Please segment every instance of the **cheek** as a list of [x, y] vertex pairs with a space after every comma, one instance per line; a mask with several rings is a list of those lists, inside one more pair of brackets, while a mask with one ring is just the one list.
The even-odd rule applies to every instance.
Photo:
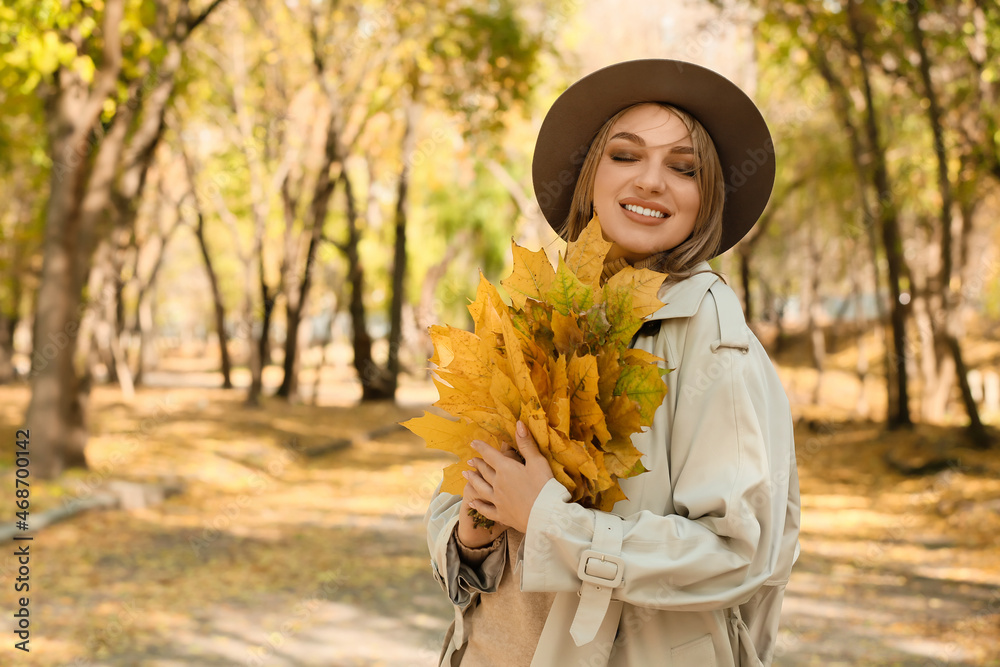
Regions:
[[693, 214], [696, 218], [700, 211], [701, 203], [700, 191], [696, 183], [692, 185], [694, 186], [685, 193], [685, 205]]
[[593, 192], [595, 205], [599, 205], [605, 197], [607, 192], [610, 188], [608, 175], [606, 169], [602, 166], [597, 168], [598, 169], [595, 175]]

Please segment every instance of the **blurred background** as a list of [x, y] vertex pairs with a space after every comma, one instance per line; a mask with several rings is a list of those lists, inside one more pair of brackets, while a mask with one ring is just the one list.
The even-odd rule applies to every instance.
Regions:
[[[437, 399], [428, 368], [430, 324], [472, 327], [467, 309], [481, 272], [496, 285], [510, 272], [510, 241], [555, 255], [563, 247], [539, 213], [530, 182], [531, 150], [545, 110], [568, 84], [601, 66], [632, 58], [671, 57], [706, 65], [730, 77], [758, 102], [774, 135], [779, 171], [769, 206], [751, 235], [713, 263], [741, 297], [749, 323], [772, 355], [793, 405], [803, 496], [803, 552], [786, 600], [777, 665], [1000, 665], [1000, 438], [994, 426], [1000, 414], [1000, 6], [994, 1], [472, 0], [4, 0], [0, 10], [0, 474], [3, 480], [2, 664], [54, 665], [432, 665], [452, 611], [432, 578], [420, 520], [448, 458], [397, 426]], [[17, 619], [15, 535], [31, 535], [30, 653], [15, 649]], [[16, 517], [16, 431], [29, 429], [30, 513]]]

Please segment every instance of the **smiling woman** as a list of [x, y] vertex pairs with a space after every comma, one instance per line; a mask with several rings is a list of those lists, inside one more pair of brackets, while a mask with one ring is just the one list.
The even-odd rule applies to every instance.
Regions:
[[[546, 220], [567, 240], [576, 240], [593, 217], [612, 246], [602, 268], [602, 281], [610, 280], [629, 265], [668, 272], [656, 295], [665, 305], [650, 316], [629, 346], [666, 372], [667, 394], [653, 416], [651, 428], [631, 436], [647, 473], [619, 480], [625, 496], [608, 512], [571, 502], [571, 493], [554, 476], [531, 435], [519, 422], [514, 439], [497, 450], [477, 440], [462, 497], [438, 492], [425, 517], [434, 573], [455, 606], [456, 617], [441, 654], [440, 665], [666, 665], [690, 667], [757, 667], [772, 663], [785, 585], [798, 552], [799, 495], [789, 403], [765, 351], [746, 325], [737, 297], [706, 261], [733, 246], [753, 226], [767, 202], [774, 176], [773, 149], [767, 127], [752, 101], [726, 78], [693, 64], [667, 60], [641, 60], [612, 65], [577, 82], [556, 101], [542, 125], [532, 166], [535, 189]], [[469, 509], [496, 523], [489, 529], [477, 528]], [[750, 172], [741, 168], [749, 155], [765, 155]]]

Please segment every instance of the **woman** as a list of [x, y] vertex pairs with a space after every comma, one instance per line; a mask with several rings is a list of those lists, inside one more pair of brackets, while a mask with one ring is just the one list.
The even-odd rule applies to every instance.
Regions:
[[[546, 219], [567, 241], [575, 238], [595, 213], [612, 248], [605, 261], [604, 279], [629, 264], [669, 273], [658, 295], [666, 305], [650, 317], [632, 345], [666, 359], [668, 392], [650, 429], [633, 437], [648, 473], [620, 481], [627, 498], [607, 513], [574, 505], [525, 430], [519, 427], [515, 446], [525, 461], [479, 442], [463, 497], [439, 494], [428, 509], [427, 526], [434, 573], [457, 608], [440, 661], [444, 665], [767, 665], [773, 659], [783, 591], [798, 550], [798, 487], [789, 403], [765, 351], [747, 327], [736, 295], [711, 269], [706, 261], [731, 247], [752, 227], [766, 204], [774, 178], [773, 144], [761, 115], [749, 98], [724, 77], [693, 64], [668, 60], [643, 60], [617, 64], [589, 75], [569, 88], [555, 103], [543, 122], [532, 163], [535, 191]], [[470, 507], [497, 523], [489, 531], [473, 526]]]

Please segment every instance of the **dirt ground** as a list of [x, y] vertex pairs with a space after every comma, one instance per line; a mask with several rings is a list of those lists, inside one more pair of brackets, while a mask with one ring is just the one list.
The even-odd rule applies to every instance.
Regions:
[[[137, 510], [89, 511], [41, 530], [31, 544], [31, 653], [13, 650], [16, 563], [9, 547], [0, 556], [1, 665], [212, 665], [433, 665], [452, 611], [430, 574], [421, 518], [448, 455], [425, 449], [421, 441], [400, 428], [371, 439], [364, 435], [417, 414], [435, 397], [432, 387], [409, 380], [400, 393], [400, 405], [356, 405], [357, 387], [348, 382], [324, 382], [318, 406], [286, 404], [269, 398], [259, 410], [243, 406], [243, 392], [207, 388], [219, 380], [192, 367], [154, 375], [129, 404], [113, 386], [94, 389], [90, 472], [72, 471], [55, 482], [33, 486], [32, 513], [92, 495], [111, 478], [183, 484], [182, 492], [153, 507]], [[800, 411], [797, 445], [803, 496], [802, 553], [788, 590], [776, 665], [973, 666], [1000, 665], [1000, 505], [1000, 457], [963, 448], [950, 430], [924, 428], [912, 433], [884, 434], [878, 425]], [[919, 462], [930, 444], [952, 464], [937, 473], [906, 478], [886, 465], [884, 457]], [[11, 440], [29, 396], [26, 387], [0, 387], [0, 424]], [[13, 467], [0, 469], [5, 497], [13, 499]]]

